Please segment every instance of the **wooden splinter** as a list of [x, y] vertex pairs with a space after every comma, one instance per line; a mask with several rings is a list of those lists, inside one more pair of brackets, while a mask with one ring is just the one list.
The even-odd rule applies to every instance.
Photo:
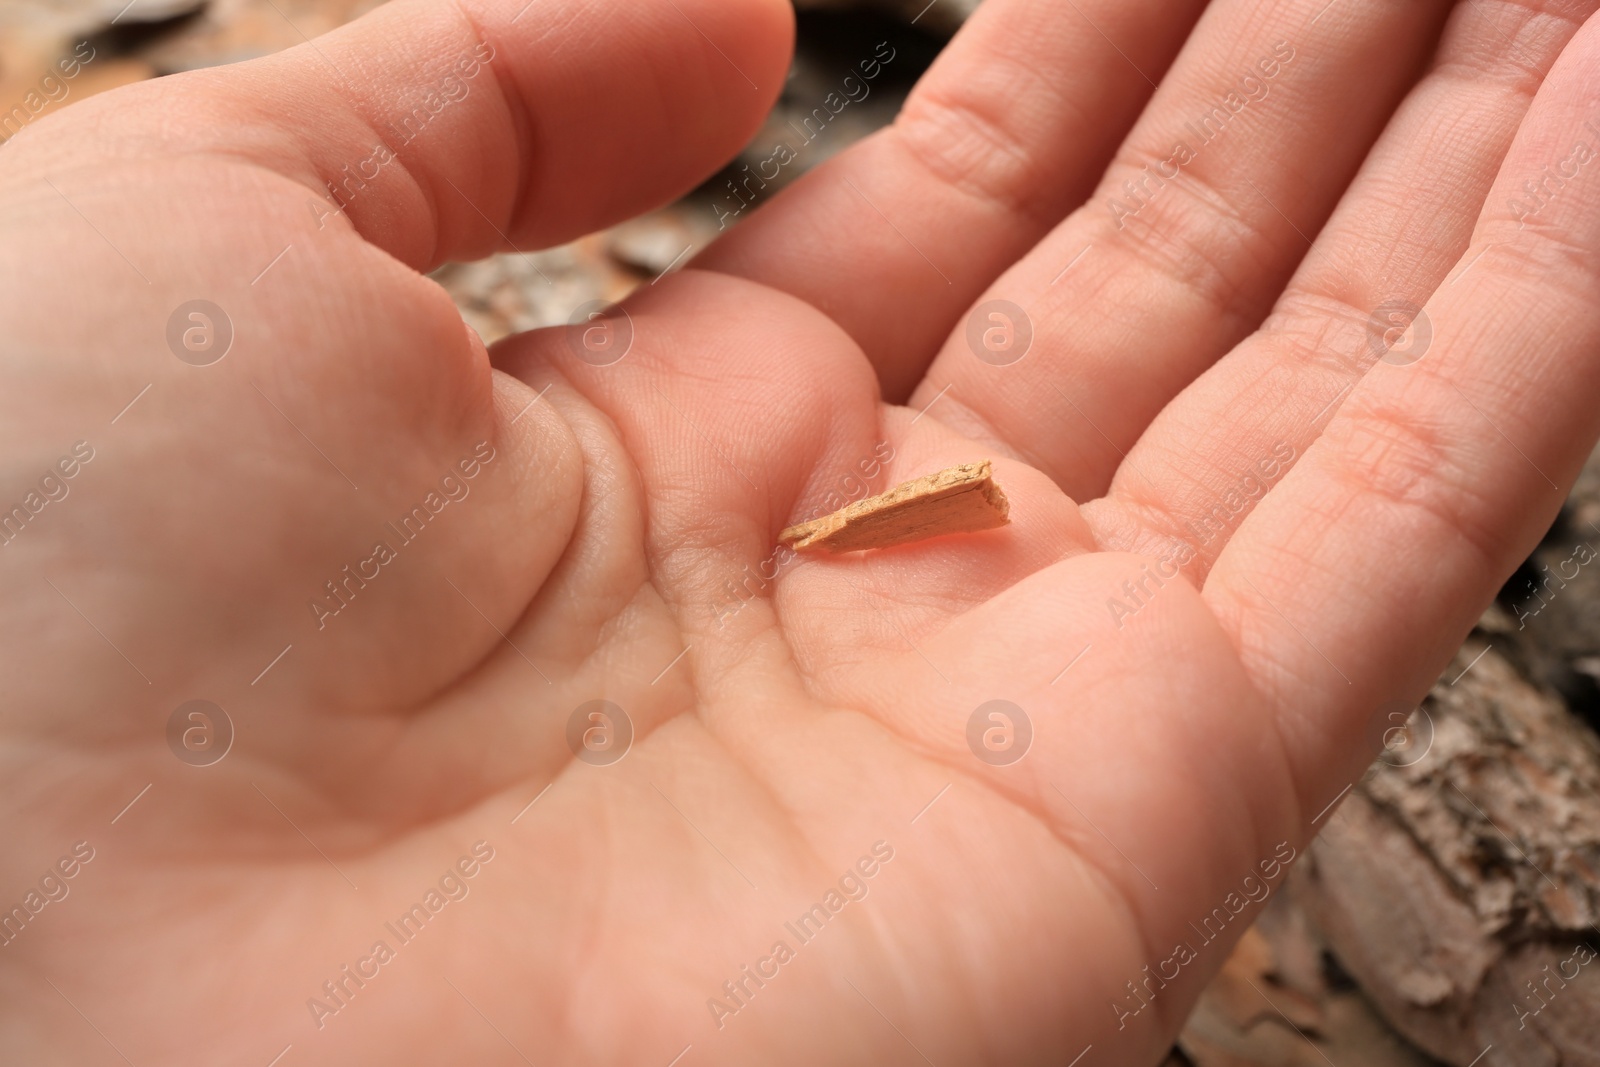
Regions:
[[992, 477], [990, 460], [955, 466], [905, 483], [884, 493], [854, 502], [828, 515], [786, 528], [779, 536], [780, 542], [802, 551], [848, 552], [896, 546], [947, 534], [977, 532], [1008, 524], [1009, 502]]

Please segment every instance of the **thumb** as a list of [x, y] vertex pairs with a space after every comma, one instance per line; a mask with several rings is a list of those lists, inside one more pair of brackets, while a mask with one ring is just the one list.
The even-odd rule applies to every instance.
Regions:
[[[110, 159], [219, 153], [241, 156], [299, 182], [348, 218], [363, 237], [419, 270], [447, 260], [476, 258], [508, 243], [537, 248], [562, 242], [671, 200], [712, 173], [751, 137], [780, 90], [794, 31], [787, 0], [395, 0], [347, 26], [276, 55], [236, 66], [181, 74], [85, 101], [59, 117], [93, 127], [95, 147]], [[12, 170], [59, 167], [63, 138], [20, 138], [8, 154]], [[73, 146], [73, 164], [93, 163], [81, 142]]]
[[[678, 195], [738, 149], [777, 94], [793, 28], [783, 0], [397, 0], [341, 30], [262, 61], [168, 77], [94, 97], [28, 127], [0, 148], [0, 214], [10, 228], [0, 250], [7, 332], [0, 406], [0, 475], [12, 486], [56, 464], [62, 440], [96, 447], [96, 492], [80, 481], [49, 538], [35, 534], [7, 547], [0, 590], [18, 610], [6, 638], [93, 617], [79, 635], [118, 651], [102, 670], [76, 671], [73, 644], [15, 703], [32, 708], [149, 708], [199, 694], [269, 701], [241, 664], [299, 643], [270, 679], [299, 706], [403, 707], [460, 675], [525, 607], [560, 557], [576, 520], [583, 464], [564, 420], [515, 379], [491, 373], [487, 355], [440, 287], [415, 273], [445, 259], [469, 259], [507, 240], [526, 247], [557, 242]], [[391, 568], [376, 543], [406, 541], [387, 527], [440, 510], [495, 455], [470, 500]], [[385, 580], [363, 593], [360, 618], [326, 625], [342, 581], [368, 582], [381, 565]], [[360, 236], [310, 218], [305, 201], [339, 207]]]

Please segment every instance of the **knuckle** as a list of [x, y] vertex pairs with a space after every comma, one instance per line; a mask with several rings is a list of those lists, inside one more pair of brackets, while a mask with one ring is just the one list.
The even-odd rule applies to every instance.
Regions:
[[912, 159], [943, 184], [1013, 214], [1052, 224], [1050, 203], [1059, 184], [1047, 172], [1035, 146], [1037, 138], [1028, 117], [1044, 105], [1017, 107], [1017, 101], [1049, 95], [1049, 108], [1058, 112], [1071, 104], [1038, 85], [1039, 75], [1012, 63], [997, 64], [984, 87], [967, 86], [955, 93], [929, 87], [911, 98], [891, 129], [893, 137]]
[[1135, 149], [1127, 149], [1115, 170], [1135, 176], [1106, 191], [1112, 225], [1121, 240], [1120, 245], [1148, 269], [1166, 277], [1229, 320], [1249, 320], [1259, 315], [1264, 301], [1256, 276], [1276, 243], [1259, 222], [1237, 207], [1222, 191], [1189, 169], [1170, 179], [1159, 174], [1157, 158]]
[[1464, 453], [1458, 430], [1428, 420], [1418, 412], [1358, 393], [1343, 407], [1324, 439], [1332, 457], [1328, 470], [1334, 480], [1355, 493], [1369, 495], [1390, 507], [1417, 515], [1423, 521], [1446, 526], [1462, 538], [1488, 566], [1512, 550], [1504, 535], [1484, 519], [1496, 510], [1483, 489], [1482, 479], [1461, 464]]

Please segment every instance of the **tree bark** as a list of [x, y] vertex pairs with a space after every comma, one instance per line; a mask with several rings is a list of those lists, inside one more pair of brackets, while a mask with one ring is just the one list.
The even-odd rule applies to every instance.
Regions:
[[1498, 635], [1474, 635], [1394, 745], [1355, 787], [1312, 847], [1293, 889], [1344, 966], [1392, 1025], [1429, 1054], [1458, 1067], [1600, 1067], [1600, 741], [1560, 700], [1531, 686], [1511, 662], [1521, 654], [1521, 639], [1509, 636], [1501, 613], [1487, 620]]

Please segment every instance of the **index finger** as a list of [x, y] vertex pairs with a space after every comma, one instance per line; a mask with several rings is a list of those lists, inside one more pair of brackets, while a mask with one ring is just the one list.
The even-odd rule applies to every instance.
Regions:
[[878, 371], [885, 397], [899, 402], [909, 395], [937, 349], [976, 296], [1087, 195], [1205, 7], [1204, 0], [1069, 0], [1064, 6], [1027, 0], [987, 0], [920, 81], [894, 125], [842, 153], [789, 187], [701, 255], [695, 266], [743, 276], [795, 295], [827, 313], [858, 342]]

